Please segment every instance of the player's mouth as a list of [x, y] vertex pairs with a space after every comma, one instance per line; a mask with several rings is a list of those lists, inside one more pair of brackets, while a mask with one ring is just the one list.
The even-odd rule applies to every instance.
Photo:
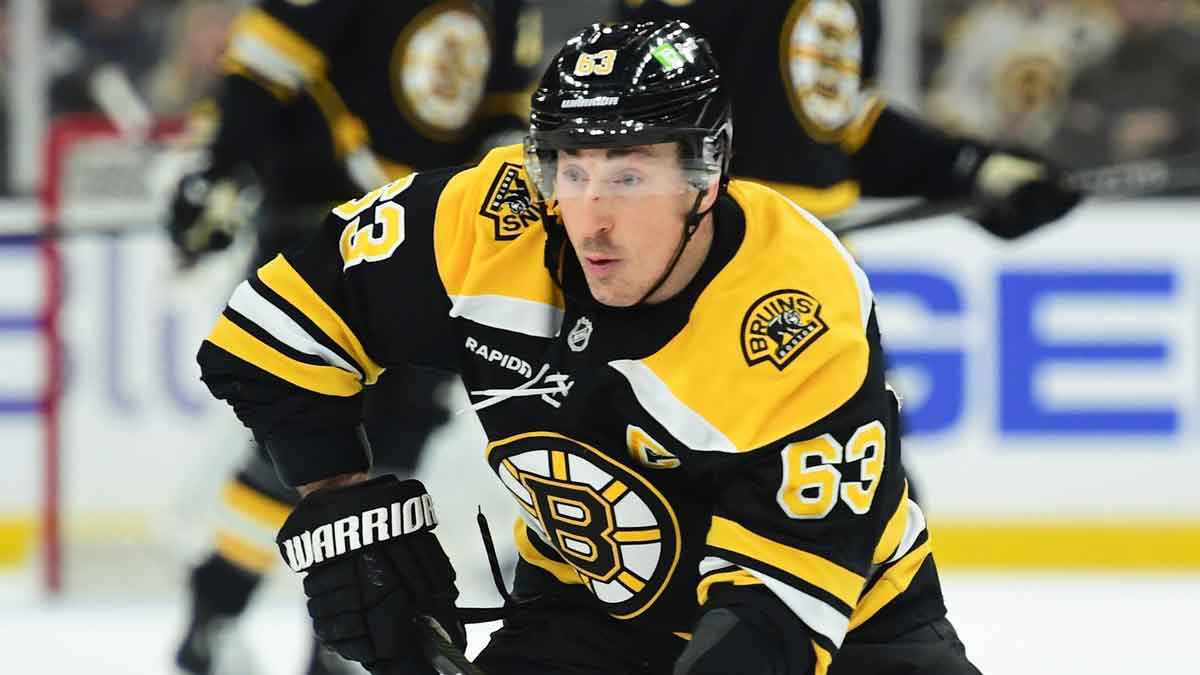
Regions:
[[605, 278], [611, 274], [621, 262], [619, 259], [600, 256], [586, 256], [584, 259], [584, 266], [588, 276], [599, 279]]

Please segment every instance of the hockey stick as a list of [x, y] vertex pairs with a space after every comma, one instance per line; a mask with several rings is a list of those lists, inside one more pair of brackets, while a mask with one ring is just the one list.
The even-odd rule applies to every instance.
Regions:
[[977, 205], [977, 200], [969, 196], [936, 201], [920, 201], [902, 206], [862, 220], [848, 221], [836, 218], [826, 219], [825, 224], [839, 237], [856, 232], [891, 225], [953, 214], [965, 214]]
[[441, 675], [485, 675], [483, 671], [470, 662], [459, 648], [454, 645], [448, 634], [437, 620], [427, 615], [423, 615], [419, 617], [427, 657], [434, 669]]
[[[1200, 153], [1180, 157], [1132, 161], [1097, 168], [1076, 170], [1065, 173], [1060, 181], [1064, 188], [1078, 191], [1089, 197], [1114, 198], [1129, 198], [1182, 189], [1200, 187]], [[924, 201], [906, 205], [862, 220], [845, 222], [832, 218], [826, 223], [834, 233], [840, 236], [869, 229], [951, 214], [967, 215], [980, 205], [977, 199], [970, 197], [960, 197], [937, 201]]]

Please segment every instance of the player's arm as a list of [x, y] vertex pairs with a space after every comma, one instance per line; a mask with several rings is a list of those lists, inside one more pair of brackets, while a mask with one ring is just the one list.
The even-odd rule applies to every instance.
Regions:
[[882, 108], [862, 146], [851, 150], [854, 169], [864, 194], [881, 197], [918, 195], [933, 200], [961, 198], [974, 200], [982, 209], [976, 218], [983, 227], [996, 236], [1012, 239], [1062, 217], [1079, 202], [1080, 194], [1059, 184], [1061, 173], [1046, 160], [1028, 151], [1006, 151], [976, 140], [950, 136], [916, 117], [887, 106]]
[[301, 3], [284, 0], [263, 0], [259, 4], [244, 11], [234, 23], [224, 61], [226, 76], [220, 103], [222, 114], [221, 128], [212, 148], [214, 166], [228, 170], [232, 162], [243, 161], [261, 146], [263, 124], [313, 83], [326, 79], [333, 45], [343, 31], [349, 17], [359, 3], [353, 0], [319, 0]]
[[455, 217], [461, 210], [445, 187], [470, 169], [411, 175], [335, 208], [316, 237], [301, 249], [278, 256], [237, 288], [198, 355], [203, 379], [215, 396], [227, 401], [268, 450], [282, 479], [292, 486], [303, 486], [304, 497], [278, 534], [282, 555], [293, 570], [306, 572], [305, 591], [317, 635], [339, 653], [379, 673], [395, 667], [428, 671], [420, 636], [423, 617], [434, 616], [457, 644], [465, 645], [465, 635], [454, 614], [454, 572], [431, 530], [436, 523], [431, 500], [421, 484], [389, 476], [363, 481], [372, 456], [361, 426], [361, 393], [388, 367], [408, 362], [447, 362], [450, 302], [439, 273], [435, 239], [453, 238], [462, 253], [471, 249], [470, 232], [459, 232]]
[[223, 64], [224, 74], [216, 100], [217, 127], [207, 149], [207, 166], [181, 179], [173, 202], [168, 229], [179, 252], [187, 262], [209, 251], [225, 248], [250, 215], [235, 199], [251, 180], [247, 173], [270, 148], [265, 144], [271, 136], [262, 132], [273, 127], [280, 114], [298, 97], [314, 89], [325, 90], [329, 50], [357, 2], [325, 0], [309, 3], [295, 3], [284, 0], [266, 0], [242, 12], [233, 24]]
[[271, 454], [282, 477], [293, 487], [367, 469], [370, 452], [360, 429], [362, 392], [389, 366], [417, 362], [447, 365], [445, 337], [449, 331], [449, 299], [439, 276], [434, 244], [435, 230], [456, 229], [456, 222], [435, 222], [445, 186], [461, 172], [453, 169], [408, 176], [334, 208], [314, 238], [302, 247], [277, 256], [238, 286], [198, 355], [204, 381], [216, 397], [226, 400]]
[[826, 402], [827, 411], [814, 423], [760, 449], [718, 460], [711, 483], [718, 491], [696, 593], [702, 610], [691, 640], [676, 666], [677, 675], [705, 675], [723, 672], [766, 674], [781, 672], [824, 674], [845, 637], [873, 564], [894, 555], [895, 535], [882, 536], [901, 506], [904, 489], [903, 469], [899, 466], [896, 400], [884, 382], [881, 351], [873, 311], [867, 325], [835, 324], [808, 351], [816, 351], [823, 340], [844, 340], [836, 366], [818, 368], [793, 391], [795, 396], [821, 399], [833, 378], [862, 384], [847, 399]]
[[[1080, 195], [1059, 185], [1059, 171], [1046, 160], [1027, 151], [1014, 152], [995, 147], [978, 140], [952, 136], [917, 117], [900, 110], [875, 97], [864, 97], [864, 109], [842, 141], [843, 150], [850, 154], [857, 179], [864, 195], [885, 197], [918, 195], [930, 200], [965, 198], [977, 200], [982, 208], [975, 219], [995, 236], [1014, 238], [1062, 217], [1079, 202]], [[862, 4], [865, 38], [863, 46], [863, 81], [873, 83], [877, 70], [883, 19], [881, 2], [866, 0]]]

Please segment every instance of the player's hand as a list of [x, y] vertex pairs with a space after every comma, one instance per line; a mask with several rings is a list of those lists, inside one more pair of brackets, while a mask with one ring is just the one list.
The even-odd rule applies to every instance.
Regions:
[[245, 180], [213, 175], [205, 170], [185, 175], [180, 181], [173, 197], [169, 215], [168, 232], [182, 263], [186, 266], [191, 264], [205, 254], [227, 248], [232, 242], [237, 231], [248, 223], [257, 205], [252, 189]]
[[1035, 158], [1022, 157], [1004, 152], [992, 152], [980, 165], [975, 175], [974, 188], [984, 207], [975, 217], [978, 223], [995, 236], [1006, 239], [1015, 239], [1043, 225], [1060, 219], [1081, 200], [1081, 194], [1062, 185], [1059, 172], [1045, 162]]
[[436, 523], [432, 502], [422, 483], [414, 480], [399, 481], [395, 476], [383, 476], [363, 483], [311, 493], [298, 504], [276, 537], [283, 559], [294, 571], [305, 572], [304, 587], [316, 634], [325, 644], [345, 658], [359, 662], [374, 673], [396, 672], [433, 673], [427, 657], [419, 621], [423, 615], [436, 619], [459, 649], [466, 646], [465, 629], [456, 616], [455, 572], [432, 530]]

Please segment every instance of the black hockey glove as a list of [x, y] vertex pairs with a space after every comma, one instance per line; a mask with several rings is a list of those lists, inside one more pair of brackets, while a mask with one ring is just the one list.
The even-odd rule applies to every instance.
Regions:
[[168, 232], [182, 263], [186, 266], [192, 264], [204, 254], [225, 249], [231, 244], [237, 231], [249, 223], [258, 204], [259, 192], [249, 175], [222, 176], [206, 169], [185, 175], [178, 184], [171, 203], [168, 226]]
[[997, 151], [985, 156], [975, 173], [974, 187], [983, 207], [973, 218], [991, 234], [1004, 239], [1015, 239], [1043, 225], [1059, 219], [1071, 210], [1081, 199], [1081, 194], [1062, 185], [1060, 172], [1041, 159]]
[[342, 657], [362, 663], [371, 673], [435, 673], [426, 655], [421, 627], [427, 616], [436, 620], [460, 649], [466, 646], [465, 629], [456, 616], [455, 603], [458, 594], [454, 570], [432, 530], [436, 523], [431, 499], [422, 484], [415, 480], [400, 481], [394, 476], [384, 476], [358, 484], [309, 494], [297, 506], [278, 533], [277, 542], [285, 562], [296, 572], [308, 572], [303, 583], [316, 635]]

